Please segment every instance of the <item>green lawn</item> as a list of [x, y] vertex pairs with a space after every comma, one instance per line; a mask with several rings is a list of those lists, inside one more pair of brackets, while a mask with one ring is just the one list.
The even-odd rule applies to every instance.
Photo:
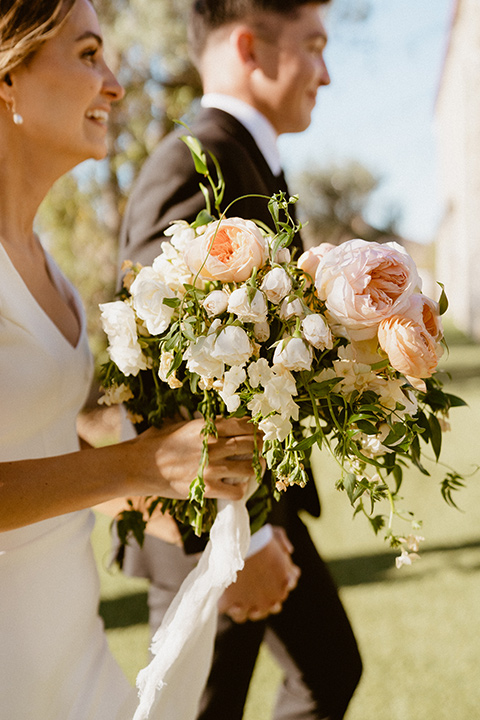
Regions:
[[[468, 488], [458, 494], [459, 512], [446, 506], [437, 488], [444, 471], [434, 466], [431, 479], [413, 471], [406, 479], [405, 506], [424, 520], [422, 533], [425, 537], [420, 560], [411, 567], [395, 570], [394, 555], [360, 518], [354, 520], [346, 497], [334, 489], [336, 470], [329, 458], [318, 457], [316, 467], [323, 506], [322, 520], [309, 523], [314, 538], [331, 567], [358, 638], [365, 666], [364, 676], [347, 715], [348, 720], [470, 720], [479, 717], [480, 691], [480, 473], [468, 479]], [[147, 659], [148, 633], [146, 625], [146, 584], [106, 572], [108, 521], [99, 516], [95, 534], [95, 543], [102, 579], [102, 608], [112, 649], [132, 681]], [[452, 410], [452, 432], [445, 434], [443, 460], [466, 474], [480, 459], [480, 347], [452, 336], [450, 356], [442, 363], [453, 374], [449, 390], [465, 398], [470, 407]], [[262, 650], [248, 700], [245, 720], [269, 720], [280, 673], [266, 650]]]

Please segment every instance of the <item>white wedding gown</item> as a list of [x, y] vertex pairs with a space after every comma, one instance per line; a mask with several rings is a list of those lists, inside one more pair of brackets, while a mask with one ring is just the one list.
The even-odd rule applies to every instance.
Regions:
[[[99, 583], [90, 541], [94, 519], [91, 511], [85, 509], [0, 534], [0, 718], [7, 720], [124, 720], [132, 718], [137, 704], [137, 693], [128, 683], [108, 650], [102, 622], [98, 615]], [[85, 320], [78, 295], [49, 258], [50, 271], [58, 289], [82, 318], [82, 332], [76, 348], [72, 347], [36, 302], [0, 243], [0, 462], [57, 455], [78, 450], [76, 417], [85, 400], [91, 382], [92, 364], [86, 336]]]

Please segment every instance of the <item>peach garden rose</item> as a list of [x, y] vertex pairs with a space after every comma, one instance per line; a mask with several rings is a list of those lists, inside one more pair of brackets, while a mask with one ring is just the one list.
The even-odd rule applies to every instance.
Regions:
[[329, 318], [337, 333], [345, 336], [352, 340], [365, 340], [374, 337], [381, 321], [394, 315], [402, 314], [408, 305], [411, 296], [421, 288], [421, 281], [412, 259], [398, 243], [379, 244], [358, 239], [354, 239], [330, 250], [321, 260], [316, 271], [315, 285], [319, 298], [325, 301]]
[[268, 255], [268, 243], [259, 228], [251, 221], [238, 218], [226, 218], [208, 225], [203, 233], [186, 244], [184, 251], [184, 259], [190, 269], [193, 273], [200, 273], [201, 277], [226, 282], [240, 282], [249, 278], [254, 268], [261, 268], [266, 262]]
[[386, 353], [390, 363], [394, 369], [408, 377], [419, 378], [430, 378], [436, 369], [441, 352], [441, 347], [423, 325], [419, 324], [409, 317], [395, 315], [382, 321], [378, 329], [378, 338], [380, 346]]
[[409, 304], [403, 315], [395, 315], [381, 322], [378, 329], [378, 339], [380, 346], [387, 354], [392, 367], [407, 376], [420, 379], [430, 377], [436, 369], [442, 350], [440, 343], [443, 333], [438, 304], [434, 301], [420, 293], [416, 293], [411, 296]]

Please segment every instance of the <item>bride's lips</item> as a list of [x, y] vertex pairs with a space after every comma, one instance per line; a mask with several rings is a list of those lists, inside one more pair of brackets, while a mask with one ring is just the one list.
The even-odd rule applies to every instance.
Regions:
[[106, 127], [108, 123], [109, 115], [109, 111], [99, 108], [98, 108], [87, 111], [86, 116], [87, 119], [91, 120], [97, 124], [103, 126], [101, 127]]

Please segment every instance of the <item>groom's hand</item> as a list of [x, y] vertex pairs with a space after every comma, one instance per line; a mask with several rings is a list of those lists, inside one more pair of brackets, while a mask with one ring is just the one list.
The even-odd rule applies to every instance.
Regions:
[[244, 568], [238, 573], [236, 582], [226, 589], [219, 602], [219, 611], [229, 616], [234, 622], [242, 623], [248, 620], [259, 620], [281, 611], [282, 605], [292, 590], [296, 587], [301, 571], [291, 560], [291, 555], [293, 548], [282, 527], [273, 527], [274, 532], [272, 540], [263, 548], [255, 554], [246, 559]]

